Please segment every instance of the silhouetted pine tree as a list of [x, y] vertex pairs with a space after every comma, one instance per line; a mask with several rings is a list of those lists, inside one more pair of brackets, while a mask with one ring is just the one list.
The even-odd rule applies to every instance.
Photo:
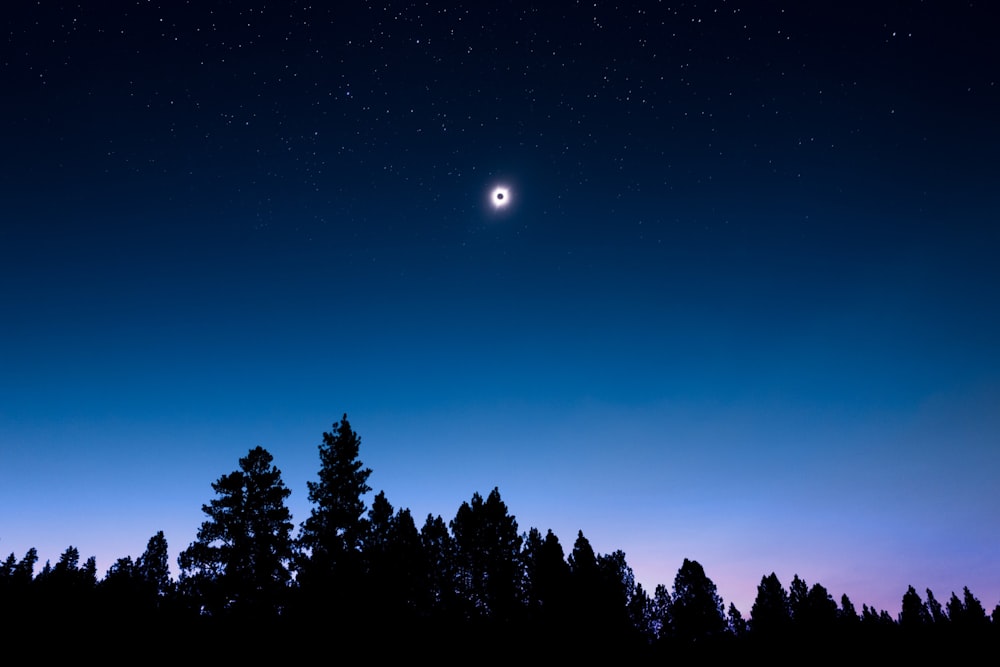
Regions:
[[135, 570], [154, 606], [161, 606], [162, 601], [172, 595], [173, 583], [170, 578], [169, 565], [168, 544], [163, 531], [159, 531], [149, 539], [145, 550], [136, 561]]
[[757, 589], [757, 595], [751, 610], [750, 629], [755, 637], [771, 638], [783, 636], [789, 631], [791, 620], [790, 598], [773, 571], [771, 574], [763, 577]]
[[299, 579], [310, 612], [333, 613], [351, 613], [352, 600], [364, 592], [359, 588], [363, 571], [360, 551], [366, 530], [364, 495], [372, 490], [367, 483], [371, 470], [364, 467], [359, 457], [361, 438], [352, 430], [345, 413], [342, 419], [334, 424], [331, 432], [324, 432], [319, 448], [320, 462], [318, 481], [307, 482], [309, 499], [314, 505], [309, 516], [302, 525], [298, 541], [302, 554], [299, 564]]
[[453, 539], [458, 588], [469, 618], [489, 618], [495, 620], [510, 620], [519, 614], [521, 603], [519, 596], [521, 537], [518, 533], [515, 517], [509, 514], [506, 506], [501, 499], [498, 488], [494, 488], [485, 501], [477, 492], [473, 496], [471, 502], [464, 502], [450, 524]]
[[368, 527], [363, 550], [368, 594], [367, 611], [387, 621], [395, 619], [402, 623], [405, 618], [427, 613], [430, 607], [430, 591], [428, 583], [427, 561], [419, 535], [408, 509], [402, 509], [393, 515], [393, 510], [383, 491], [375, 497], [369, 514]]
[[161, 531], [149, 539], [145, 552], [135, 561], [129, 556], [117, 559], [98, 586], [101, 611], [111, 622], [131, 626], [134, 630], [149, 622], [149, 617], [166, 607], [172, 593], [172, 585], [169, 575], [166, 541]]
[[141, 613], [142, 588], [140, 580], [136, 574], [134, 562], [129, 555], [116, 560], [108, 570], [98, 586], [101, 602], [101, 613], [111, 622], [119, 625], [123, 622], [131, 622], [137, 614]]
[[841, 607], [838, 614], [840, 624], [845, 631], [849, 632], [857, 627], [860, 622], [860, 617], [853, 603], [847, 595], [843, 594], [841, 598]]
[[[26, 627], [37, 623], [36, 615], [43, 611], [37, 601], [37, 593], [34, 589], [34, 567], [38, 560], [37, 550], [32, 546], [21, 559], [17, 560], [13, 552], [9, 555], [3, 566], [3, 575], [0, 579], [0, 627], [12, 633], [19, 633]], [[0, 634], [0, 640], [4, 635]]]
[[34, 568], [38, 560], [37, 550], [33, 547], [28, 550], [20, 561], [16, 560], [13, 551], [8, 557], [4, 564], [2, 581], [3, 579], [4, 590], [9, 593], [18, 588], [26, 588], [32, 581], [34, 577]]
[[954, 591], [947, 605], [948, 613], [952, 628], [960, 634], [967, 636], [981, 632], [989, 626], [989, 619], [981, 602], [971, 592], [967, 585], [963, 590], [963, 596], [960, 600]]
[[747, 632], [747, 624], [740, 611], [736, 608], [734, 603], [731, 603], [728, 608], [727, 615], [727, 624], [729, 632], [737, 639], [743, 638]]
[[790, 584], [788, 593], [790, 613], [793, 625], [799, 625], [806, 613], [807, 600], [808, 594], [808, 584], [797, 574], [795, 574]]
[[600, 590], [601, 583], [596, 554], [589, 541], [580, 529], [567, 562], [570, 574], [569, 583], [570, 606], [566, 624], [573, 628], [580, 641], [603, 641], [600, 614], [598, 610], [601, 595]]
[[962, 601], [953, 591], [946, 605], [946, 608], [949, 620], [952, 625], [962, 627], [965, 623], [964, 606]]
[[637, 638], [643, 645], [649, 645], [656, 639], [655, 610], [653, 601], [640, 583], [636, 582], [633, 596], [628, 605], [628, 612], [630, 621], [637, 634]]
[[[201, 526], [193, 543], [178, 556], [181, 572], [179, 583], [188, 599], [203, 612], [216, 615], [226, 612], [248, 615], [264, 616], [280, 611], [284, 606], [291, 577], [289, 566], [292, 556], [291, 517], [284, 500], [291, 494], [282, 481], [280, 470], [273, 466], [271, 454], [258, 445], [239, 461], [240, 469], [223, 476], [211, 485], [217, 496], [202, 508], [208, 519]], [[159, 567], [151, 565], [151, 574]]]
[[430, 614], [440, 625], [460, 614], [458, 594], [458, 575], [455, 554], [455, 544], [446, 524], [440, 515], [436, 516], [428, 514], [420, 533], [421, 546], [426, 559], [427, 567], [426, 572]]
[[899, 617], [899, 624], [902, 629], [913, 632], [916, 631], [923, 631], [931, 620], [928, 614], [927, 608], [914, 588], [911, 584], [902, 597], [901, 610]]
[[96, 569], [96, 559], [92, 556], [81, 565], [79, 551], [75, 546], [70, 546], [61, 555], [55, 566], [49, 567], [48, 563], [34, 580], [31, 593], [32, 605], [45, 617], [56, 613], [61, 618], [73, 618], [78, 620], [81, 626], [89, 624], [95, 620], [93, 614], [89, 613], [94, 603], [97, 584]]
[[572, 627], [569, 617], [572, 608], [569, 565], [566, 561], [561, 543], [552, 530], [548, 530], [544, 538], [537, 529], [532, 528], [525, 537], [522, 555], [525, 573], [524, 597], [528, 621], [533, 626], [537, 643], [544, 643], [550, 646], [567, 645]]
[[837, 605], [825, 587], [818, 583], [814, 583], [810, 589], [806, 599], [806, 603], [803, 609], [801, 621], [802, 630], [806, 633], [813, 636], [822, 635], [828, 635], [834, 632], [837, 627], [838, 610]]
[[617, 550], [609, 554], [600, 554], [597, 559], [599, 578], [598, 598], [595, 602], [598, 619], [609, 635], [610, 640], [620, 645], [636, 643], [643, 634], [633, 617], [633, 612], [643, 616], [644, 601], [636, 603], [638, 609], [634, 611], [632, 607], [637, 592], [633, 569], [628, 565], [623, 551]]
[[926, 588], [926, 605], [928, 617], [933, 624], [940, 628], [946, 626], [948, 618], [941, 604], [934, 595], [931, 589]]
[[5, 591], [8, 584], [16, 568], [17, 560], [14, 553], [11, 552], [0, 568], [0, 591]]
[[715, 584], [706, 575], [702, 566], [696, 561], [685, 559], [675, 578], [671, 604], [671, 631], [674, 638], [683, 642], [705, 641], [720, 637], [726, 628], [726, 624], [722, 599], [717, 593]]
[[654, 593], [652, 599], [653, 632], [656, 639], [662, 641], [668, 639], [671, 633], [671, 595], [668, 587], [663, 584], [658, 584], [654, 589]]

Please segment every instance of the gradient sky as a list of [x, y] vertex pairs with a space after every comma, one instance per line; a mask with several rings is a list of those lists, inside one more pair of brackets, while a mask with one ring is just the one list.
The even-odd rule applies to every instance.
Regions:
[[[394, 506], [451, 519], [462, 502], [496, 486], [522, 528], [554, 529], [568, 552], [581, 528], [601, 554], [621, 548], [643, 585], [670, 584], [684, 557], [701, 561], [723, 598], [748, 615], [760, 578], [774, 570], [786, 587], [793, 575], [897, 614], [905, 587], [932, 588], [940, 600], [967, 584], [989, 610], [1000, 601], [1000, 167], [1000, 94], [990, 2], [449, 3], [233, 3], [120, 2], [91, 7], [14, 1], [0, 19], [0, 556], [37, 547], [43, 563], [74, 544], [104, 572], [118, 556], [140, 554], [151, 534], [164, 529], [173, 557], [193, 540], [214, 481], [260, 443], [283, 471], [296, 524], [308, 516], [306, 480], [316, 479], [320, 435], [345, 413], [362, 439], [361, 458]], [[497, 184], [510, 187], [509, 208], [494, 211], [488, 196]]]

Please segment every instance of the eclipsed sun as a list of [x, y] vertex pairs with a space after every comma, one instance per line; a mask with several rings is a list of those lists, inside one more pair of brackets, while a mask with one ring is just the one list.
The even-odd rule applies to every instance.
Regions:
[[502, 209], [509, 206], [511, 197], [510, 196], [509, 188], [505, 186], [496, 186], [493, 190], [490, 196], [491, 203], [494, 209]]

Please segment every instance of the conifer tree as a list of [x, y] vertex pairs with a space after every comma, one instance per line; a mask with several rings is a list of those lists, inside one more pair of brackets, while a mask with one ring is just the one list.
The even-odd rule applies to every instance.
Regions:
[[509, 514], [506, 505], [501, 499], [498, 488], [494, 488], [485, 501], [478, 492], [474, 494], [471, 502], [463, 503], [450, 525], [454, 540], [459, 589], [465, 601], [470, 616], [481, 616], [496, 619], [509, 619], [515, 614], [520, 603], [520, 554], [522, 537], [518, 534], [515, 517]]
[[352, 429], [345, 413], [342, 419], [334, 423], [331, 432], [324, 432], [319, 448], [320, 464], [318, 480], [307, 482], [309, 500], [314, 504], [309, 517], [302, 525], [299, 540], [303, 558], [299, 568], [302, 586], [313, 586], [328, 594], [331, 587], [345, 587], [356, 581], [361, 569], [360, 552], [366, 529], [364, 495], [372, 490], [367, 483], [371, 470], [364, 467], [359, 457], [361, 439]]
[[806, 613], [808, 590], [808, 586], [806, 582], [795, 573], [789, 587], [789, 605], [792, 621], [797, 625], [801, 624]]
[[696, 561], [685, 559], [675, 578], [671, 606], [672, 631], [675, 637], [684, 641], [698, 641], [718, 637], [726, 628], [726, 624], [722, 599], [717, 593], [716, 585], [706, 575], [702, 566]]
[[171, 589], [168, 559], [168, 546], [163, 531], [159, 531], [148, 540], [146, 549], [136, 562], [136, 573], [148, 590], [150, 594], [156, 597], [162, 597], [167, 595]]
[[427, 565], [427, 585], [430, 609], [432, 615], [439, 618], [455, 612], [458, 606], [457, 591], [458, 576], [455, 561], [455, 548], [454, 541], [442, 517], [428, 514], [420, 533], [420, 541]]
[[20, 585], [26, 585], [32, 582], [35, 565], [38, 561], [37, 551], [35, 547], [31, 547], [13, 569], [11, 575], [14, 582]]
[[788, 594], [781, 584], [776, 574], [772, 573], [763, 577], [757, 589], [757, 595], [751, 609], [750, 627], [753, 633], [758, 636], [777, 636], [787, 631], [791, 620], [790, 602]]
[[[290, 563], [292, 554], [291, 515], [284, 503], [290, 492], [283, 483], [280, 470], [273, 466], [271, 454], [259, 445], [239, 460], [240, 469], [223, 476], [211, 485], [217, 496], [202, 508], [208, 519], [200, 526], [196, 541], [180, 554], [178, 561], [181, 571], [180, 583], [202, 611], [213, 614], [230, 611], [236, 613], [268, 614], [281, 610], [291, 578]], [[148, 575], [158, 579], [159, 564], [151, 562], [160, 557], [149, 554]]]
[[926, 601], [927, 613], [932, 623], [942, 627], [947, 623], [948, 619], [946, 614], [941, 604], [936, 598], [931, 589], [927, 587], [926, 592], [927, 599]]
[[401, 509], [395, 514], [383, 490], [374, 499], [368, 515], [368, 526], [363, 549], [368, 608], [373, 612], [387, 618], [404, 612], [409, 614], [427, 603], [422, 595], [426, 582], [424, 557], [418, 533], [408, 509]]
[[838, 611], [836, 603], [825, 587], [818, 583], [814, 583], [810, 589], [806, 599], [806, 603], [800, 620], [803, 628], [809, 632], [830, 632], [834, 630], [838, 615]]
[[661, 640], [668, 639], [672, 633], [671, 608], [672, 602], [671, 595], [668, 587], [664, 584], [657, 584], [654, 589], [654, 593], [652, 599], [652, 618], [653, 633], [656, 638]]
[[557, 536], [549, 529], [543, 539], [537, 529], [532, 528], [526, 540], [525, 556], [528, 573], [528, 582], [526, 599], [532, 609], [539, 612], [549, 623], [565, 614], [568, 602], [570, 569]]
[[899, 617], [899, 625], [905, 629], [910, 630], [920, 630], [931, 621], [928, 611], [923, 601], [911, 584], [902, 598], [901, 611]]
[[855, 606], [847, 594], [842, 594], [841, 601], [841, 607], [838, 613], [838, 618], [842, 626], [846, 628], [854, 628], [860, 621], [860, 617]]
[[747, 630], [747, 624], [740, 611], [736, 608], [734, 603], [731, 603], [728, 608], [727, 615], [727, 624], [729, 632], [735, 637], [740, 638], [746, 634]]

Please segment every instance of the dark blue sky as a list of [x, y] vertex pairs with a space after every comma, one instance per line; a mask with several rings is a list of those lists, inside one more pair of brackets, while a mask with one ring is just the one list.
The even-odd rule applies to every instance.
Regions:
[[[363, 439], [361, 456], [392, 503], [450, 519], [464, 499], [497, 486], [522, 527], [553, 528], [567, 548], [581, 528], [600, 553], [622, 548], [644, 584], [669, 583], [684, 557], [700, 560], [723, 594], [747, 614], [761, 576], [775, 570], [786, 585], [794, 574], [895, 613], [908, 584], [945, 595], [968, 584], [989, 609], [999, 600], [1000, 320], [998, 308], [1000, 94], [988, 3], [649, 3], [629, 7], [602, 3], [364, 4], [112, 3], [98, 8], [17, 2], [2, 17], [0, 165], [0, 549], [55, 559], [69, 543], [98, 558], [101, 571], [163, 528], [174, 554], [192, 541], [214, 481], [257, 443], [271, 451], [289, 486], [296, 523], [308, 514], [305, 483], [317, 473], [319, 435], [345, 412]], [[487, 198], [497, 184], [510, 187], [510, 207], [496, 212]]]

